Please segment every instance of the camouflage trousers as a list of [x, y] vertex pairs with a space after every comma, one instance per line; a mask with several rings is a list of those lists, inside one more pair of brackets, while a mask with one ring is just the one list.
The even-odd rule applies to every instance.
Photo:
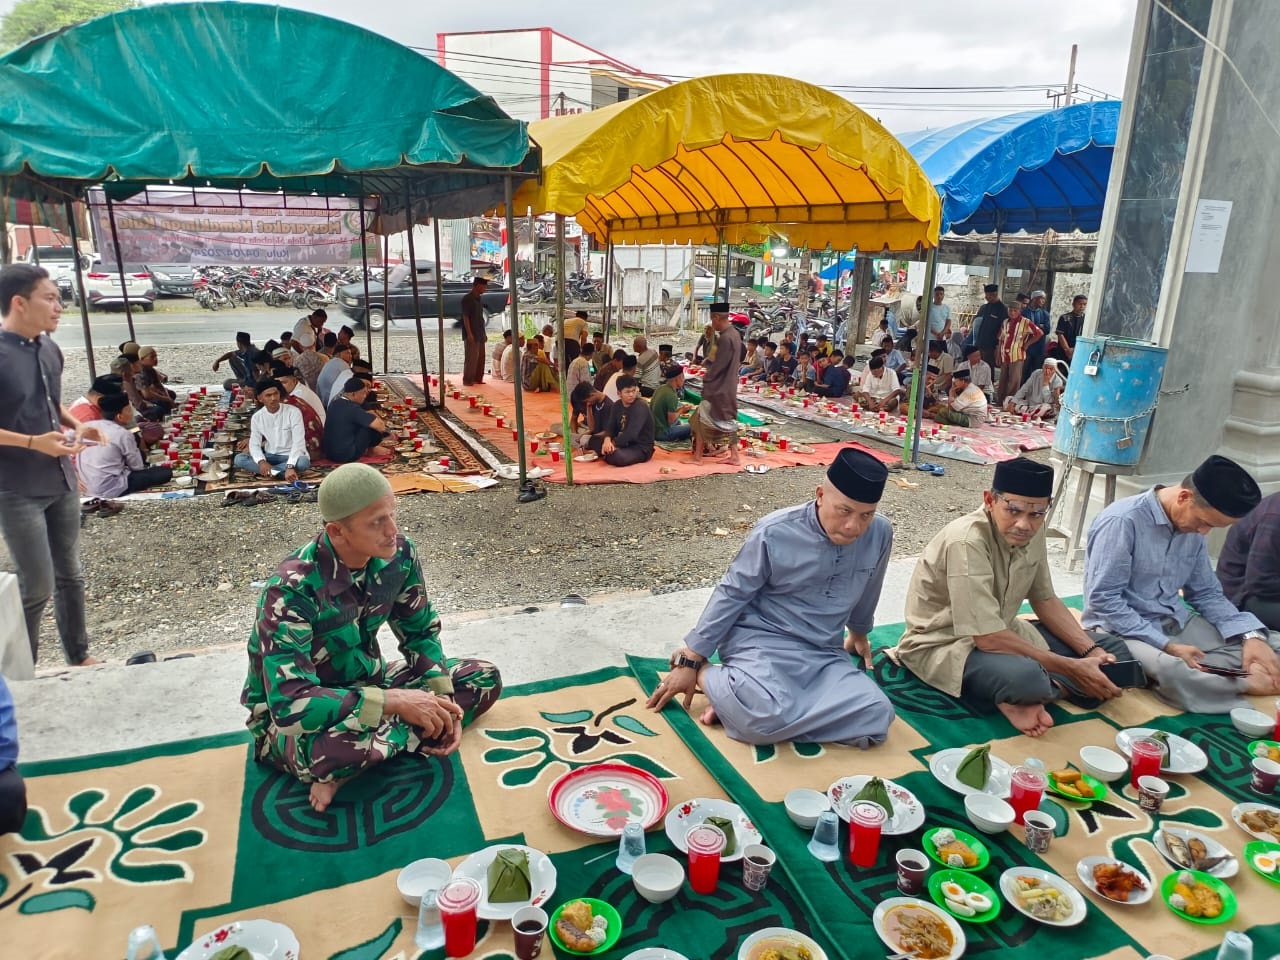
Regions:
[[[440, 740], [420, 737], [420, 729], [398, 718], [386, 718], [376, 729], [364, 731], [330, 730], [296, 736], [280, 734], [273, 727], [255, 744], [257, 759], [294, 776], [305, 783], [347, 779], [403, 752], [418, 752], [421, 748], [438, 746]], [[475, 659], [448, 659], [447, 664], [452, 678], [454, 701], [464, 710], [463, 723], [467, 725], [484, 713], [498, 700], [503, 688], [497, 667], [486, 661]], [[384, 687], [429, 690], [426, 677], [412, 678], [405, 661], [396, 661], [387, 665]]]

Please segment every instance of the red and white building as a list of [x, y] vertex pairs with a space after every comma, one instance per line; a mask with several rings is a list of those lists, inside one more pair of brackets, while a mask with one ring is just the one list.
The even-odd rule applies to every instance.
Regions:
[[670, 84], [667, 78], [641, 71], [547, 27], [525, 29], [437, 34], [437, 62], [496, 100], [511, 117], [527, 121], [590, 110], [635, 97]]

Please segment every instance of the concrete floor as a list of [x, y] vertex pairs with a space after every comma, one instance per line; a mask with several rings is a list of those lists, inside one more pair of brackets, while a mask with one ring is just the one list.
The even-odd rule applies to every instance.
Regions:
[[[216, 650], [192, 658], [131, 667], [121, 665], [44, 671], [35, 680], [11, 683], [17, 711], [22, 762], [28, 762], [128, 749], [244, 729], [245, 711], [238, 701], [247, 663], [242, 648]], [[478, 656], [496, 662], [509, 686], [626, 663], [626, 655], [665, 656], [695, 623], [711, 591], [705, 588], [655, 595], [640, 593], [594, 598], [586, 606], [560, 607], [558, 600], [530, 612], [503, 611], [445, 622], [443, 640], [450, 656]], [[900, 623], [914, 559], [892, 561], [877, 611], [877, 624]], [[1066, 572], [1060, 546], [1050, 542], [1050, 555], [1057, 591], [1064, 597], [1081, 593], [1081, 574]], [[395, 639], [385, 629], [382, 638], [385, 655], [395, 656]]]

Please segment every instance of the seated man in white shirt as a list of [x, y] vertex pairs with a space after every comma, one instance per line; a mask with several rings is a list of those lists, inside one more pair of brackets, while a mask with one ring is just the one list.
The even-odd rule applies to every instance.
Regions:
[[967, 364], [972, 384], [982, 390], [990, 403], [995, 397], [995, 388], [992, 367], [982, 359], [980, 347], [970, 345], [967, 351]]
[[92, 422], [107, 442], [87, 446], [77, 455], [76, 462], [83, 491], [87, 496], [108, 499], [167, 483], [173, 476], [169, 466], [146, 467], [134, 431], [134, 413], [128, 397], [120, 393], [103, 395], [98, 403], [103, 419]]
[[987, 422], [988, 416], [988, 408], [986, 394], [971, 381], [969, 368], [959, 367], [953, 373], [946, 403], [933, 406], [926, 411], [929, 417], [940, 423], [965, 427]]
[[255, 389], [258, 401], [263, 405], [252, 415], [248, 453], [238, 453], [233, 460], [236, 468], [264, 477], [279, 476], [290, 482], [298, 479], [298, 473], [311, 467], [305, 443], [305, 432], [302, 414], [297, 407], [282, 402], [286, 392], [279, 380], [267, 379], [258, 382]]
[[[513, 383], [515, 378], [515, 355], [517, 347], [508, 341], [503, 350], [500, 369], [502, 381]], [[518, 349], [523, 350], [526, 345], [526, 338], [521, 334], [518, 338]]]
[[901, 391], [900, 385], [896, 374], [886, 366], [884, 356], [872, 356], [855, 389], [855, 398], [863, 407], [872, 412], [892, 412], [898, 407]]

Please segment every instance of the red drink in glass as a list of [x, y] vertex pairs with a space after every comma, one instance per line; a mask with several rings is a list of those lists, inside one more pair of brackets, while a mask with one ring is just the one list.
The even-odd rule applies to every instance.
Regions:
[[1273, 740], [1280, 741], [1280, 699], [1278, 699], [1275, 704], [1276, 710], [1276, 716], [1275, 727], [1273, 733]]
[[1025, 813], [1039, 808], [1047, 783], [1047, 776], [1042, 772], [1034, 768], [1021, 766], [1015, 769], [1011, 777], [1011, 789], [1010, 802], [1015, 814], [1015, 822], [1023, 825]]
[[1138, 789], [1138, 779], [1143, 776], [1159, 777], [1164, 755], [1164, 747], [1159, 741], [1149, 737], [1141, 737], [1133, 740], [1130, 745], [1131, 751], [1131, 785], [1134, 789]]
[[874, 867], [877, 858], [883, 826], [887, 818], [886, 812], [879, 804], [865, 801], [854, 804], [850, 811], [849, 822], [849, 839], [850, 861], [857, 867]]
[[470, 878], [454, 878], [438, 894], [437, 900], [445, 935], [445, 952], [448, 957], [459, 958], [469, 955], [475, 949], [477, 930], [477, 909], [481, 894], [480, 884]]
[[700, 824], [689, 831], [686, 837], [689, 860], [689, 876], [691, 887], [696, 893], [707, 894], [714, 892], [717, 886], [722, 852], [726, 842], [725, 834], [714, 826], [707, 824]]

